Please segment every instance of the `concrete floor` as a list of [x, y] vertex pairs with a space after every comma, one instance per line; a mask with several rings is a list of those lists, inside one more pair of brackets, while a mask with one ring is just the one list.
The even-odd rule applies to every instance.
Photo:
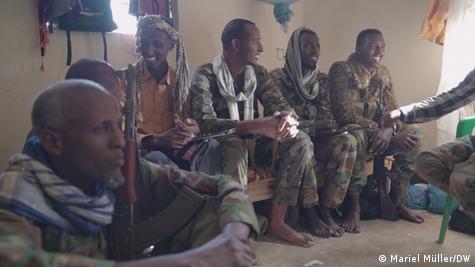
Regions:
[[[320, 266], [337, 267], [384, 266], [475, 266], [475, 237], [448, 230], [444, 244], [440, 245], [433, 242], [437, 239], [442, 216], [421, 211], [417, 211], [424, 216], [425, 222], [420, 225], [401, 220], [394, 222], [383, 220], [362, 221], [361, 233], [357, 234], [345, 233], [343, 237], [326, 239], [315, 238], [316, 244], [313, 248], [302, 248], [288, 245], [269, 237], [262, 237], [252, 245], [257, 255], [259, 266], [264, 267], [276, 266], [281, 267], [316, 267]], [[469, 263], [436, 263], [424, 262], [424, 255], [432, 255], [437, 261], [437, 255], [445, 256], [464, 255], [470, 256]], [[391, 255], [396, 255], [400, 257], [412, 257], [405, 262], [391, 262]], [[383, 254], [386, 258], [386, 263], [381, 263], [378, 259]], [[307, 264], [313, 260], [315, 264]], [[416, 261], [419, 255], [419, 262]]]

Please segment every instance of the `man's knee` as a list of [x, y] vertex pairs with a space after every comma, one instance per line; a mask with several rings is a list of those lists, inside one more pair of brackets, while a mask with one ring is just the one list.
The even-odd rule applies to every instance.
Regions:
[[335, 141], [335, 148], [341, 147], [340, 150], [343, 151], [355, 151], [357, 147], [357, 141], [355, 137], [352, 134], [348, 133], [342, 133], [344, 134], [340, 134], [334, 137], [335, 138], [334, 143]]
[[295, 138], [289, 139], [282, 143], [283, 144], [289, 147], [298, 148], [308, 149], [312, 150], [313, 148], [313, 144], [309, 136], [305, 133], [301, 131], [299, 131]]
[[221, 142], [223, 147], [227, 150], [238, 152], [239, 154], [243, 154], [247, 155], [248, 151], [248, 150], [247, 146], [245, 142], [242, 138], [235, 136], [237, 137], [232, 137], [223, 139]]
[[438, 161], [437, 157], [432, 153], [429, 151], [423, 151], [417, 156], [415, 166], [417, 175], [421, 178], [428, 182], [432, 182], [433, 178], [431, 174], [432, 173], [437, 170], [437, 166], [436, 166], [435, 162]]
[[165, 154], [159, 151], [150, 151], [152, 152], [148, 152], [143, 158], [149, 161], [158, 165], [166, 166], [170, 166], [177, 167], [177, 165]]
[[214, 150], [220, 148], [220, 144], [216, 139], [212, 138], [210, 140], [209, 138], [207, 142], [206, 143], [206, 148], [209, 149]]

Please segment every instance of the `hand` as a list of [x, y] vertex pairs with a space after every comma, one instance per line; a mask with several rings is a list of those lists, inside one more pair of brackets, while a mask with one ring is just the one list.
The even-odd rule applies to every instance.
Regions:
[[223, 234], [225, 234], [236, 238], [244, 242], [247, 242], [249, 238], [250, 229], [249, 225], [238, 222], [227, 223], [223, 230]]
[[293, 138], [297, 135], [299, 131], [298, 128], [299, 122], [293, 117], [291, 112], [275, 112], [273, 116], [275, 118], [279, 119], [279, 124], [276, 130], [277, 130], [277, 135], [276, 140], [280, 141]]
[[279, 118], [272, 116], [268, 116], [270, 117], [266, 117], [252, 120], [238, 122], [237, 129], [238, 134], [250, 134], [248, 133], [257, 134], [261, 134], [273, 139], [276, 139], [278, 136], [278, 131], [277, 131], [280, 122]]
[[316, 131], [327, 131], [336, 130], [338, 127], [336, 121], [331, 119], [321, 119], [323, 120], [318, 120], [314, 126]]
[[184, 123], [175, 113], [174, 118], [175, 127], [166, 131], [166, 132], [160, 134], [156, 134], [152, 135], [153, 139], [151, 143], [148, 139], [145, 146], [143, 141], [144, 148], [151, 150], [155, 148], [174, 149], [180, 149], [194, 138], [199, 132], [199, 128], [197, 123], [195, 120], [187, 118]]
[[317, 138], [318, 137], [325, 137], [334, 134], [337, 130], [338, 126], [335, 120], [329, 119], [324, 119], [316, 121], [315, 128]]
[[[175, 127], [163, 133], [153, 135], [153, 146], [155, 147], [167, 149], [180, 149], [194, 138], [196, 135], [191, 132], [178, 127]], [[148, 150], [150, 148], [144, 147]]]
[[205, 244], [197, 248], [190, 251], [188, 256], [193, 264], [193, 266], [200, 267], [216, 266], [229, 267], [245, 267], [252, 266], [255, 259], [255, 255], [248, 243], [238, 239], [229, 234], [223, 233], [217, 236]]
[[[235, 267], [249, 267], [256, 263], [255, 259], [255, 255], [248, 243], [247, 235], [249, 234], [249, 226], [238, 222], [227, 224], [222, 233], [203, 245], [191, 250], [180, 253], [166, 255], [125, 262], [120, 262], [113, 265], [116, 267], [140, 267], [165, 266], [176, 267], [183, 266], [206, 267], [210, 266]], [[241, 235], [246, 236], [244, 241], [236, 237]]]
[[198, 135], [200, 131], [199, 127], [197, 123], [194, 119], [188, 118], [187, 117], [184, 121], [180, 120], [179, 116], [176, 114], [174, 114], [174, 118], [175, 126], [183, 130], [184, 131], [190, 132], [196, 135]]
[[407, 132], [402, 132], [397, 134], [392, 137], [391, 142], [392, 143], [402, 150], [408, 150], [414, 148], [417, 144], [418, 140], [417, 136], [414, 135]]
[[382, 128], [391, 127], [395, 122], [399, 121], [401, 116], [401, 112], [399, 109], [395, 109], [388, 114], [383, 115], [379, 123]]
[[369, 152], [371, 153], [382, 154], [387, 148], [391, 140], [393, 129], [391, 128], [377, 128], [375, 132], [370, 140], [370, 147]]

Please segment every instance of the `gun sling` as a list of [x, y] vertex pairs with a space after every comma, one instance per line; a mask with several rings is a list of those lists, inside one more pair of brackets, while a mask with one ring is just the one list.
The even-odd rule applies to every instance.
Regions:
[[171, 237], [189, 222], [202, 207], [207, 198], [197, 193], [188, 187], [184, 185], [177, 196], [169, 206], [155, 216], [142, 223], [137, 223], [133, 226], [135, 251], [141, 251], [150, 245], [157, 244], [162, 241]]

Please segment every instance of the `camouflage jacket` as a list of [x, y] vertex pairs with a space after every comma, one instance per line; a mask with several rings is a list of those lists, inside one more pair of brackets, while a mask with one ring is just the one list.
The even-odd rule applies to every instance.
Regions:
[[[200, 66], [193, 74], [191, 85], [192, 111], [193, 117], [198, 123], [202, 132], [211, 132], [233, 128], [238, 121], [231, 120], [229, 114], [226, 100], [220, 95], [217, 83], [217, 79], [213, 72], [212, 63]], [[264, 106], [264, 116], [271, 116], [275, 111], [290, 111], [295, 113], [285, 100], [280, 91], [276, 89], [270, 76], [264, 67], [257, 65], [254, 66], [257, 82], [257, 87], [255, 93], [255, 102], [254, 106], [256, 119], [258, 117], [257, 106], [257, 100]], [[243, 118], [243, 109], [239, 106], [240, 117]]]
[[[334, 118], [331, 109], [328, 81], [328, 76], [323, 73], [318, 73], [317, 77], [319, 85], [319, 92], [316, 98], [311, 101], [303, 101], [296, 92], [288, 76], [285, 80], [278, 74], [279, 69], [275, 69], [270, 73], [276, 87], [279, 89], [286, 100], [295, 111], [301, 121], [304, 120], [320, 120], [324, 119], [333, 120]], [[314, 129], [307, 128], [309, 129], [301, 129], [311, 136], [315, 136], [315, 132]]]
[[329, 73], [330, 93], [331, 103], [335, 117], [339, 125], [358, 124], [367, 127], [376, 127], [379, 125], [375, 121], [375, 115], [377, 113], [380, 95], [380, 88], [383, 87], [383, 95], [384, 113], [397, 108], [392, 81], [388, 70], [384, 65], [373, 72], [371, 72], [361, 64], [357, 62], [355, 54], [352, 54], [347, 61], [334, 63], [331, 67]]
[[[10, 266], [61, 267], [65, 266], [86, 267], [113, 266], [114, 262], [105, 260], [106, 252], [106, 242], [103, 234], [97, 235], [78, 235], [61, 232], [52, 226], [38, 225], [11, 211], [6, 207], [0, 207], [0, 266]], [[168, 192], [172, 195], [176, 194], [181, 186], [188, 186], [203, 194], [220, 197], [221, 203], [218, 211], [219, 217], [219, 223], [221, 227], [230, 222], [242, 222], [250, 225], [252, 230], [258, 233], [259, 230], [256, 217], [249, 199], [242, 186], [237, 183], [227, 179], [223, 176], [209, 176], [202, 173], [184, 171], [170, 167], [162, 167], [142, 160], [141, 164], [143, 175], [143, 181], [154, 199], [160, 199], [157, 195], [158, 187], [162, 187], [160, 192]], [[19, 171], [16, 175], [25, 175]], [[144, 201], [139, 199], [139, 203]]]

